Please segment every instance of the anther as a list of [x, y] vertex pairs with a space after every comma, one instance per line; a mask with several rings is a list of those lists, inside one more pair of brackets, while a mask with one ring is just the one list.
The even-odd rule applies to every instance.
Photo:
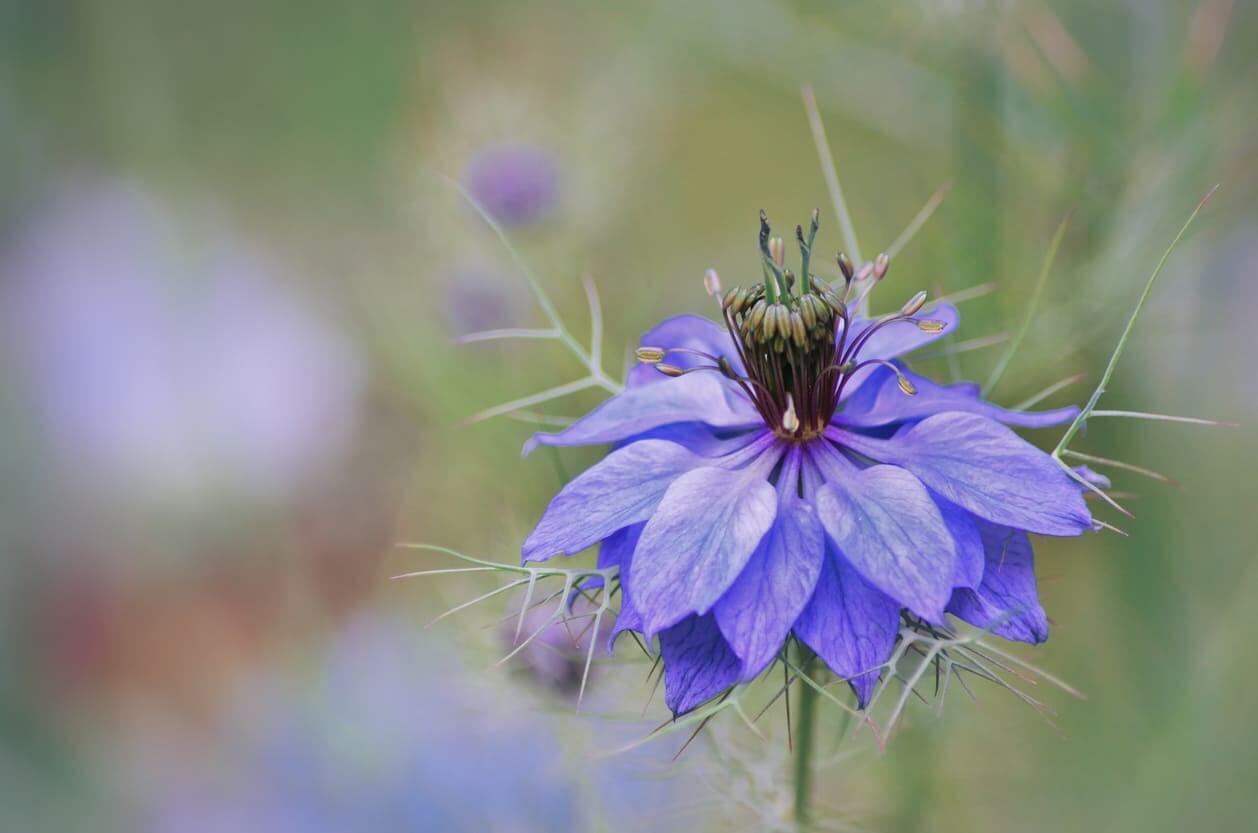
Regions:
[[928, 319], [921, 319], [914, 322], [920, 331], [928, 333], [936, 333], [941, 332], [947, 327], [946, 322], [938, 320]]
[[657, 364], [665, 358], [666, 352], [663, 348], [647, 346], [636, 348], [635, 355], [639, 363], [648, 364]]
[[866, 262], [855, 272], [854, 280], [857, 282], [863, 281], [867, 279], [873, 274], [874, 268], [874, 264]]
[[803, 319], [799, 312], [791, 311], [789, 319], [791, 336], [796, 345], [801, 348], [805, 346], [807, 333]]
[[841, 272], [843, 274], [845, 281], [850, 282], [854, 275], [854, 268], [851, 262], [845, 253], [838, 252], [836, 259]]
[[764, 298], [756, 300], [745, 322], [746, 327], [748, 331], [755, 331], [763, 320], [765, 316], [768, 306]]
[[889, 268], [889, 256], [885, 253], [880, 253], [875, 260], [873, 270], [874, 275], [877, 280], [882, 280], [885, 276]]
[[715, 269], [708, 268], [705, 272], [703, 280], [703, 284], [706, 292], [711, 296], [719, 296], [721, 289], [721, 285], [719, 276]]
[[679, 377], [683, 375], [685, 371], [681, 368], [673, 365], [662, 363], [655, 364], [657, 370], [667, 376], [674, 377]]
[[908, 378], [897, 371], [897, 380], [898, 386], [903, 393], [909, 396], [913, 396], [917, 394], [917, 389]]
[[927, 292], [923, 290], [915, 294], [901, 309], [901, 315], [906, 316], [911, 316], [918, 312], [925, 304], [927, 297]]

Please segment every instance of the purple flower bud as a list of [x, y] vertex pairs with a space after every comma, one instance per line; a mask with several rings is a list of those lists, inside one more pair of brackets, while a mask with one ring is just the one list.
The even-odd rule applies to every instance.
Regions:
[[465, 185], [475, 199], [500, 223], [506, 226], [522, 226], [540, 221], [555, 208], [559, 194], [559, 172], [551, 155], [541, 148], [523, 144], [505, 144], [484, 148], [476, 154], [467, 167], [464, 178]]

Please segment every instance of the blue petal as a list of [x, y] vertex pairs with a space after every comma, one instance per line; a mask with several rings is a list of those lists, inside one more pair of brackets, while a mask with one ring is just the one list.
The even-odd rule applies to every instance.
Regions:
[[977, 525], [978, 521], [970, 513], [932, 492], [932, 497], [937, 505], [954, 542], [957, 556], [953, 580], [954, 587], [976, 587], [981, 582], [984, 566], [984, 549]]
[[818, 489], [815, 504], [823, 527], [843, 556], [874, 586], [929, 621], [942, 622], [944, 607], [951, 593], [956, 559], [955, 545], [939, 510], [924, 485], [908, 471], [895, 466], [877, 465], [861, 470], [847, 462], [840, 464], [837, 451], [834, 457], [820, 464], [829, 481]]
[[1037, 644], [1048, 638], [1048, 620], [1038, 598], [1031, 543], [1024, 532], [980, 522], [980, 529], [986, 553], [986, 563], [983, 580], [976, 590], [958, 589], [949, 604], [948, 611], [977, 627], [986, 629], [1007, 639]]
[[675, 378], [664, 377], [664, 383], [630, 388], [610, 398], [565, 430], [553, 434], [537, 433], [525, 444], [524, 453], [528, 454], [539, 445], [570, 446], [611, 443], [618, 442], [665, 425], [688, 422], [701, 422], [716, 428], [750, 427], [761, 424], [763, 420], [744, 394], [730, 382], [714, 372], [702, 371]]
[[824, 534], [813, 508], [797, 496], [788, 494], [779, 503], [776, 520], [735, 582], [716, 604], [714, 611], [721, 631], [742, 661], [742, 677], [749, 680], [765, 668], [778, 654], [795, 621], [811, 597], [821, 566], [824, 550]]
[[890, 439], [882, 440], [832, 429], [831, 436], [854, 450], [880, 461], [893, 463], [908, 469], [933, 490], [977, 516], [993, 522], [1042, 534], [1062, 536], [1078, 535], [1091, 527], [1091, 517], [1078, 488], [1050, 456], [1018, 437], [1013, 431], [991, 420], [972, 414], [949, 412], [933, 416], [902, 430]]
[[[877, 330], [862, 347], [856, 357], [857, 363], [873, 359], [889, 360], [911, 352], [954, 331], [959, 320], [959, 315], [955, 307], [945, 303], [921, 314], [920, 317], [944, 322], [944, 329], [934, 332], [923, 332], [914, 322], [906, 320], [888, 324]], [[872, 366], [856, 371], [845, 386], [844, 398], [854, 394], [879, 366]], [[875, 324], [875, 320], [863, 320], [852, 323], [852, 337], [847, 341], [849, 345]]]
[[630, 573], [636, 607], [644, 620], [644, 632], [648, 637], [694, 613], [706, 613], [737, 578], [776, 517], [777, 501], [773, 487], [764, 479], [763, 464], [737, 472], [715, 467], [697, 468], [679, 477], [670, 487], [647, 524], [633, 557]]
[[710, 462], [677, 444], [661, 440], [644, 440], [615, 451], [567, 484], [551, 502], [535, 529], [524, 543], [522, 553], [524, 562], [548, 559], [557, 554], [573, 554], [607, 537], [617, 530], [648, 519], [659, 504], [670, 484], [685, 472]]
[[1039, 412], [1019, 412], [1007, 410], [980, 398], [977, 386], [965, 383], [944, 387], [907, 370], [902, 370], [918, 391], [912, 396], [903, 394], [893, 370], [880, 366], [875, 369], [866, 384], [850, 397], [834, 419], [835, 424], [848, 427], [867, 428], [922, 418], [946, 411], [974, 413], [1010, 425], [1028, 428], [1052, 427], [1070, 421], [1078, 414], [1078, 408], [1074, 406]]
[[[735, 346], [725, 327], [701, 316], [686, 314], [667, 319], [643, 335], [639, 342], [640, 346], [693, 350], [728, 359], [738, 374], [743, 374], [743, 367]], [[637, 365], [628, 372], [626, 387], [630, 388], [664, 381], [669, 379], [650, 365]], [[713, 363], [691, 353], [670, 353], [667, 359], [668, 363], [683, 368], [688, 368]]]
[[642, 630], [641, 618], [633, 602], [628, 580], [629, 565], [645, 524], [640, 523], [619, 530], [603, 541], [599, 554], [598, 563], [600, 568], [614, 566], [619, 567], [619, 610], [616, 621], [608, 640], [608, 649], [610, 653], [619, 634], [627, 630]]
[[852, 685], [861, 708], [867, 704], [879, 679], [878, 667], [889, 658], [898, 633], [900, 605], [867, 582], [831, 548], [827, 548], [814, 593], [795, 625], [795, 634], [816, 653], [836, 675], [847, 680]]
[[726, 690], [738, 681], [741, 663], [722, 636], [713, 616], [709, 614], [702, 616], [691, 616], [660, 634], [660, 650], [664, 665], [665, 685], [665, 702], [675, 715], [683, 714]]

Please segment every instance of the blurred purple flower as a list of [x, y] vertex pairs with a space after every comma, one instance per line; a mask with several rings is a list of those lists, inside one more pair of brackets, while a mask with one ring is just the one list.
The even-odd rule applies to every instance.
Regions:
[[519, 309], [528, 301], [519, 284], [504, 277], [501, 272], [488, 265], [464, 264], [452, 269], [447, 284], [445, 315], [449, 334], [455, 337], [482, 330], [519, 326]]
[[189, 774], [186, 766], [159, 766], [156, 773], [141, 773], [143, 828], [153, 833], [223, 833], [242, 830], [281, 830], [302, 833], [360, 830], [431, 831], [575, 831], [589, 828], [578, 823], [577, 794], [564, 774], [562, 753], [547, 722], [534, 715], [521, 716], [498, 708], [492, 691], [476, 688], [435, 645], [413, 638], [409, 624], [374, 615], [353, 620], [335, 637], [314, 679], [267, 674], [243, 689], [219, 732], [216, 748], [197, 752], [202, 760], [219, 754], [210, 773]]
[[[502, 632], [504, 648], [508, 653], [529, 640], [513, 657], [514, 666], [537, 685], [565, 696], [575, 697], [580, 690], [591, 639], [601, 641], [610, 635], [612, 628], [611, 616], [601, 617], [598, 633], [593, 632], [593, 617], [598, 605], [583, 595], [575, 594], [564, 618], [556, 618], [553, 603], [535, 606], [524, 612], [522, 622], [515, 617], [503, 623]], [[596, 670], [591, 666], [590, 677], [596, 676]]]
[[559, 195], [559, 171], [551, 155], [539, 147], [517, 143], [488, 146], [479, 151], [467, 166], [464, 177], [465, 186], [475, 199], [503, 226], [518, 226], [530, 224], [542, 219], [554, 209]]
[[63, 194], [27, 228], [3, 259], [6, 323], [45, 433], [69, 475], [93, 478], [109, 488], [157, 494], [223, 485], [258, 496], [283, 493], [334, 460], [354, 435], [363, 373], [354, 348], [281, 280], [278, 268], [215, 228], [178, 229], [161, 203], [139, 189], [113, 185]]

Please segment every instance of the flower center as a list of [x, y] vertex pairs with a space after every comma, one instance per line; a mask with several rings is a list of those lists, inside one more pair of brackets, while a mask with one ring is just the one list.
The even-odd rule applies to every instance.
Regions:
[[[669, 352], [694, 352], [643, 347], [637, 356], [669, 375], [714, 369], [740, 384], [768, 425], [780, 438], [803, 443], [820, 435], [832, 419], [848, 383], [857, 371], [878, 363], [895, 371], [902, 391], [909, 396], [917, 392], [896, 365], [878, 357], [860, 361], [860, 353], [877, 331], [895, 322], [912, 321], [924, 332], [942, 331], [944, 322], [913, 318], [925, 303], [927, 293], [919, 292], [898, 311], [871, 321], [854, 321], [850, 311], [886, 273], [890, 262], [885, 254], [857, 270], [841, 251], [836, 258], [844, 282], [841, 288], [817, 277], [809, 269], [814, 242], [819, 228], [818, 212], [814, 209], [808, 233], [798, 224], [795, 230], [800, 252], [799, 276], [785, 266], [785, 248], [781, 238], [773, 238], [766, 215], [761, 211], [759, 236], [763, 281], [747, 288], [733, 287], [721, 297], [722, 314], [746, 374], [738, 374], [728, 357], [705, 356], [716, 364], [684, 369], [662, 362]], [[712, 294], [720, 293], [719, 280], [710, 269], [704, 283]]]

